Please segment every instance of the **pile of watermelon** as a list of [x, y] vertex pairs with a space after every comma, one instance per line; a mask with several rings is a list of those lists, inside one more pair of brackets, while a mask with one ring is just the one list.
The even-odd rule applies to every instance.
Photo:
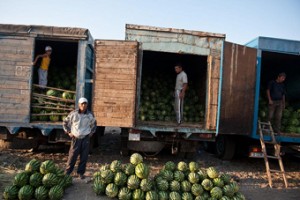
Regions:
[[48, 160], [41, 162], [35, 159], [33, 159], [27, 163], [24, 170], [15, 176], [12, 184], [6, 187], [3, 193], [3, 198], [6, 200], [18, 199], [21, 200], [29, 200], [33, 199], [40, 200], [44, 200], [48, 199], [53, 200], [61, 200], [64, 194], [64, 190], [72, 184], [72, 177], [68, 175], [65, 175], [63, 169], [57, 167], [52, 160]]
[[[281, 125], [281, 131], [285, 133], [293, 133], [300, 134], [300, 109], [296, 109], [294, 108], [290, 105], [288, 105], [283, 111]], [[267, 121], [268, 109], [268, 103], [265, 99], [261, 98], [260, 97], [259, 104], [259, 119], [262, 121]]]
[[197, 162], [193, 162], [187, 163], [183, 162], [175, 163], [171, 161], [166, 162], [162, 170], [152, 178], [149, 175], [150, 171], [148, 165], [143, 162], [143, 157], [137, 153], [133, 153], [130, 158], [130, 163], [122, 164], [120, 161], [116, 160], [109, 164], [103, 165], [100, 170], [94, 173], [93, 190], [97, 195], [105, 195], [111, 198], [117, 198], [121, 200], [144, 200], [142, 199], [151, 200], [189, 200], [220, 199], [224, 200], [231, 199], [244, 200], [245, 198], [243, 194], [239, 192], [239, 185], [227, 174], [221, 174], [213, 167], [205, 168], [201, 168]]
[[[175, 121], [174, 100], [174, 91], [175, 83], [172, 77], [166, 77], [158, 74], [154, 80], [148, 76], [142, 81], [141, 90], [141, 100], [139, 108], [139, 119], [142, 121]], [[188, 89], [186, 92], [184, 102], [184, 111], [183, 113], [185, 122], [199, 122], [204, 121], [205, 111], [204, 101], [200, 101], [201, 99], [193, 83], [189, 83]]]

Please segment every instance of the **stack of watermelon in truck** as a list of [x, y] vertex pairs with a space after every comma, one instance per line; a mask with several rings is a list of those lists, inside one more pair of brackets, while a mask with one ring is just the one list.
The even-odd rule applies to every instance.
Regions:
[[[259, 37], [244, 45], [235, 44], [225, 40], [225, 34], [127, 24], [125, 32], [126, 40], [94, 40], [88, 29], [82, 28], [0, 24], [0, 93], [0, 132], [1, 146], [18, 147], [26, 145], [36, 148], [43, 143], [68, 143], [69, 139], [62, 129], [62, 119], [71, 110], [77, 107], [77, 100], [84, 95], [89, 101], [89, 108], [96, 116], [98, 127], [96, 137], [102, 135], [105, 127], [121, 127], [121, 153], [126, 154], [130, 150], [152, 155], [159, 153], [163, 148], [170, 148], [173, 153], [191, 155], [197, 151], [201, 141], [208, 148], [213, 148], [220, 158], [231, 159], [237, 152], [250, 151], [260, 144], [257, 124], [258, 120], [266, 120], [267, 105], [266, 86], [268, 81], [275, 78], [279, 72], [283, 71], [288, 75], [285, 82], [287, 89], [287, 106], [283, 113], [282, 125], [283, 133], [276, 138], [283, 146], [295, 150], [299, 150], [300, 136], [300, 92], [299, 87], [300, 41], [263, 37]], [[174, 67], [177, 62], [182, 63], [188, 76], [189, 83], [185, 99], [183, 123], [178, 127], [175, 119], [173, 94], [176, 76]], [[36, 56], [44, 52], [46, 46], [52, 46], [51, 64], [49, 69], [47, 89], [44, 94], [38, 91], [37, 65], [33, 67], [32, 62]], [[97, 137], [91, 139], [97, 141]]]

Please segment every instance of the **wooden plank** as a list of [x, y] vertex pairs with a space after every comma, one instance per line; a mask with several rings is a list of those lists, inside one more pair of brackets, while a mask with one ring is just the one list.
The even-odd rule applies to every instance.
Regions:
[[24, 115], [18, 114], [19, 115], [13, 114], [0, 114], [0, 119], [1, 123], [12, 123], [23, 122], [27, 123], [29, 120], [29, 119], [28, 115]]
[[95, 42], [96, 60], [96, 67], [94, 76], [93, 105], [93, 111], [98, 122], [103, 126], [113, 126], [132, 127], [133, 125], [135, 114], [136, 75], [137, 57], [137, 42], [127, 41], [98, 41]]
[[1, 80], [0, 78], [0, 89], [25, 89], [29, 90], [30, 88], [28, 82], [24, 82], [9, 80]]
[[12, 114], [19, 115], [24, 115], [28, 114], [28, 110], [27, 107], [23, 107], [23, 109], [19, 108], [18, 109], [12, 108], [0, 108], [0, 115]]

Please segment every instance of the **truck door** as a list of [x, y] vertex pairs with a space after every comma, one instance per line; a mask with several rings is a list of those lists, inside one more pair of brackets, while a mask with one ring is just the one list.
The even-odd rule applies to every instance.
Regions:
[[240, 134], [242, 135], [251, 134], [253, 122], [254, 105], [255, 93], [256, 71], [256, 60], [257, 50], [252, 48], [227, 42], [225, 42], [224, 45], [223, 71], [222, 80], [221, 103], [220, 116], [220, 124], [219, 129], [221, 134]]
[[117, 41], [95, 40], [95, 61], [96, 59], [94, 76], [93, 99], [93, 111], [99, 126], [133, 127], [135, 120], [136, 89], [137, 75], [138, 51], [138, 42], [132, 41]]
[[32, 78], [32, 66], [33, 54], [34, 38], [28, 37], [10, 36], [2, 35], [0, 34], [0, 102], [0, 122], [28, 123], [29, 123], [30, 119], [30, 106]]

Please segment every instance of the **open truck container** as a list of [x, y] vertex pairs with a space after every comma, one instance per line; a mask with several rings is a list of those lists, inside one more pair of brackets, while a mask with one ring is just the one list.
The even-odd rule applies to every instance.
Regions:
[[94, 60], [93, 39], [87, 29], [79, 28], [43, 26], [27, 25], [20, 25], [0, 24], [0, 103], [1, 107], [0, 112], [0, 118], [1, 138], [10, 141], [12, 135], [25, 138], [36, 138], [37, 135], [51, 136], [53, 141], [58, 141], [63, 139], [62, 128], [62, 122], [42, 121], [38, 118], [32, 118], [33, 109], [31, 105], [33, 101], [34, 84], [38, 84], [37, 75], [38, 64], [34, 67], [31, 65], [36, 55], [45, 53], [45, 46], [51, 46], [53, 50], [48, 75], [48, 86], [62, 88], [67, 87], [73, 84], [72, 90], [75, 92], [74, 102], [83, 95], [91, 101], [92, 84]]
[[[93, 111], [100, 126], [113, 126], [122, 127], [123, 151], [127, 148], [138, 151], [156, 153], [169, 144], [174, 152], [190, 152], [195, 150], [197, 142], [203, 140], [213, 140], [216, 134], [220, 105], [221, 67], [222, 51], [225, 35], [205, 32], [134, 25], [126, 25], [126, 41], [95, 40], [95, 51], [96, 57], [93, 94]], [[189, 84], [185, 100], [184, 121], [179, 127], [176, 122], [173, 106], [174, 99], [173, 95], [175, 84], [176, 75], [174, 68], [177, 62], [182, 63], [188, 76]]]
[[280, 72], [285, 72], [287, 75], [285, 83], [287, 92], [286, 97], [286, 106], [283, 112], [282, 120], [281, 135], [276, 137], [277, 141], [281, 143], [282, 147], [284, 145], [286, 152], [291, 150], [296, 153], [299, 153], [300, 149], [300, 87], [299, 83], [300, 77], [300, 41], [266, 37], [258, 37], [245, 45], [257, 49], [256, 80], [255, 101], [253, 121], [253, 127], [251, 135], [251, 138], [258, 140], [260, 135], [257, 132], [257, 120], [266, 120], [267, 108], [268, 102], [266, 94], [267, 85], [270, 80], [275, 80]]

